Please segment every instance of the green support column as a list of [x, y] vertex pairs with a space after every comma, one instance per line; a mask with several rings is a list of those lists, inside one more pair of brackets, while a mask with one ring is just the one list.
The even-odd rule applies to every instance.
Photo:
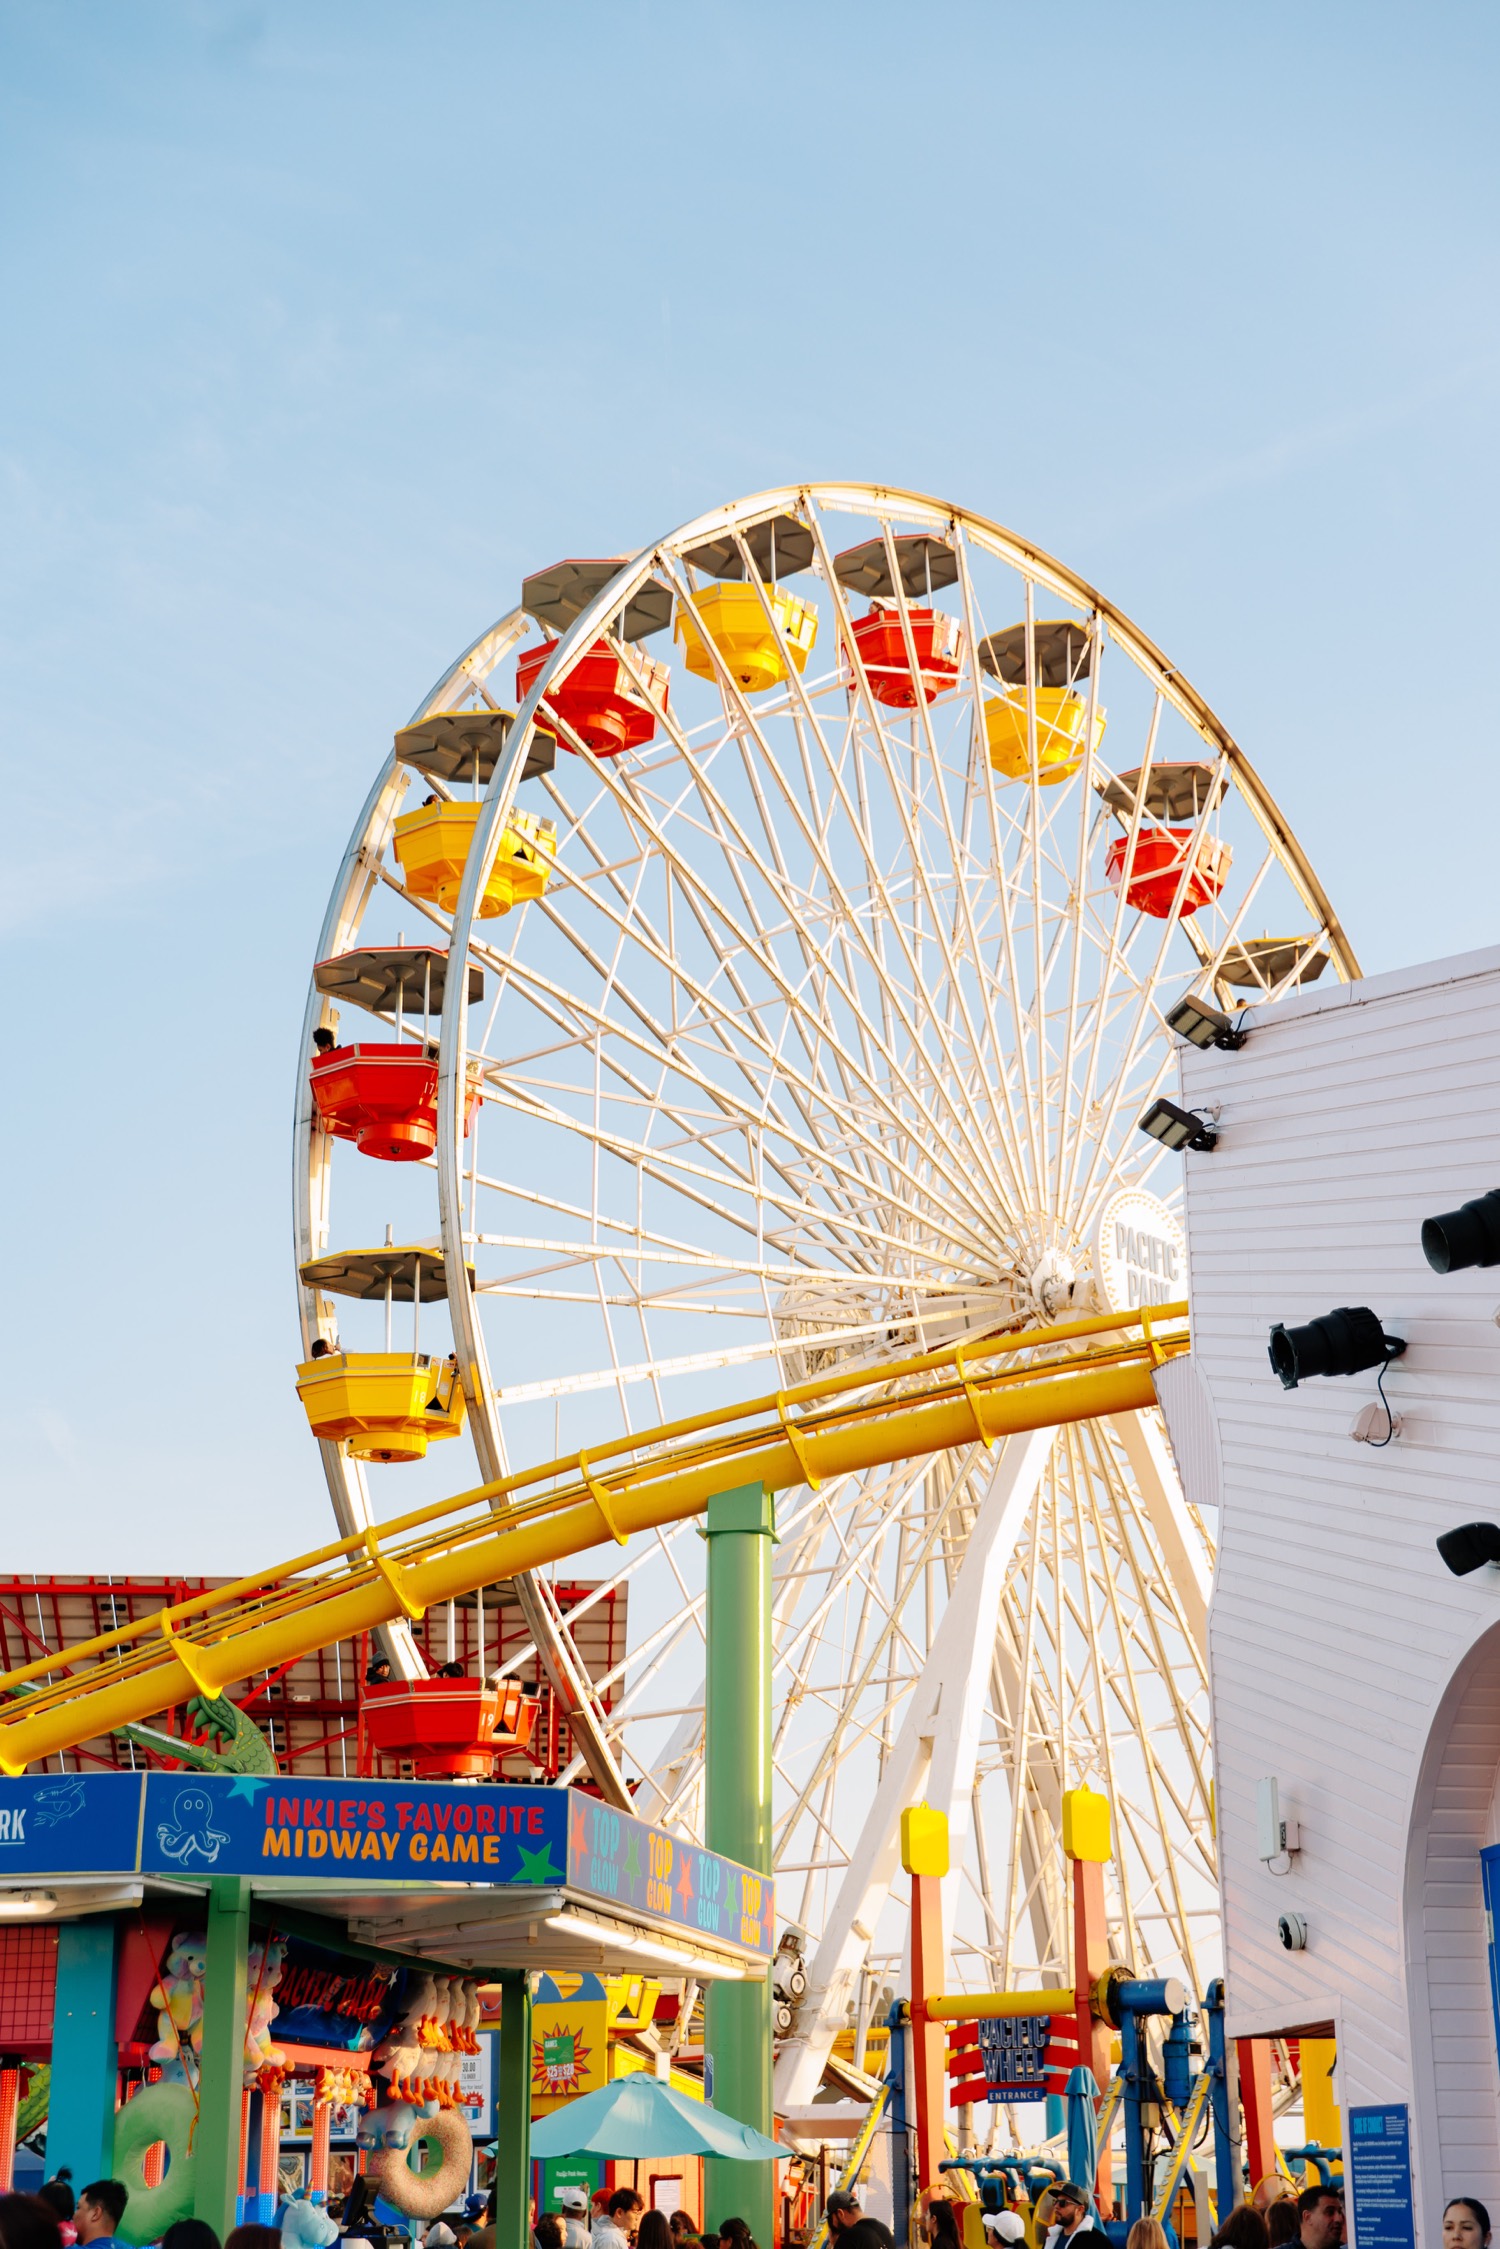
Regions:
[[530, 2249], [530, 2174], [531, 1996], [528, 1972], [506, 1968], [496, 1978], [502, 1989], [501, 2023], [498, 2042], [497, 2137], [495, 2180], [497, 2249]]
[[112, 2174], [117, 2075], [115, 2032], [116, 1974], [116, 1927], [113, 1920], [81, 1919], [59, 1925], [46, 2159], [49, 2173], [66, 2164], [78, 2185]]
[[[705, 1782], [705, 1841], [708, 1848], [768, 1876], [771, 1870], [771, 1553], [775, 1535], [771, 1495], [758, 1483], [717, 1495], [709, 1503], [704, 1534], [708, 1542]], [[712, 1983], [708, 1990], [706, 2044], [713, 2058], [715, 2108], [769, 2135], [772, 2129], [772, 1994], [769, 1980], [762, 1983]], [[761, 2249], [773, 2241], [774, 2165], [708, 2158], [704, 2174], [706, 2224], [715, 2227], [730, 2215], [744, 2218]]]
[[207, 1956], [204, 1991], [199, 2109], [194, 2146], [194, 2215], [213, 2227], [222, 2241], [235, 2226], [239, 2176], [247, 1992], [250, 1886], [245, 1879], [219, 1877], [210, 1880], [207, 1907]]

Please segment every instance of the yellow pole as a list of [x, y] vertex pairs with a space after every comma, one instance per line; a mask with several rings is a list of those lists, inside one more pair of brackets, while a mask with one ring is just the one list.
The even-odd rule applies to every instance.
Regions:
[[950, 2022], [980, 2019], [1049, 2017], [1055, 2015], [1076, 2016], [1076, 2004], [1072, 1992], [1060, 1989], [1048, 1991], [966, 1994], [941, 1997], [927, 2001], [926, 2012], [931, 2020]]

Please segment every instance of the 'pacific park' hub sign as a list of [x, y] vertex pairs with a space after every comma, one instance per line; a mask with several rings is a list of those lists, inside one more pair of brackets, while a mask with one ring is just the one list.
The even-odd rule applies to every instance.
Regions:
[[1180, 1223], [1163, 1202], [1143, 1189], [1127, 1188], [1110, 1198], [1103, 1210], [1094, 1236], [1093, 1263], [1096, 1286], [1102, 1308], [1113, 1313], [1178, 1300], [1186, 1295], [1188, 1281], [1186, 1243]]

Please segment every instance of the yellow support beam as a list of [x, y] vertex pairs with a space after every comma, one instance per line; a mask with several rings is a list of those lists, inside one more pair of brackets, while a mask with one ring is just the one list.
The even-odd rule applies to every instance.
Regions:
[[1069, 1990], [947, 1995], [928, 2001], [926, 2010], [929, 2020], [953, 2022], [982, 2019], [1036, 2018], [1057, 2015], [1076, 2016], [1077, 2002]]
[[1139, 1410], [1155, 1404], [1152, 1368], [1188, 1349], [1185, 1302], [996, 1337], [828, 1378], [670, 1424], [510, 1475], [162, 1610], [74, 1648], [0, 1675], [0, 1695], [20, 1696], [0, 1725], [0, 1769], [9, 1774], [120, 1726], [148, 1719], [194, 1693], [207, 1693], [330, 1644], [596, 1546], [701, 1513], [715, 1494], [756, 1481], [773, 1492], [1026, 1430]]

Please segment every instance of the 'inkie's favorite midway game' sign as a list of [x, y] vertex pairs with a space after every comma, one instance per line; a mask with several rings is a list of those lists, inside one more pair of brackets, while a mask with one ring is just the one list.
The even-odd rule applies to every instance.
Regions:
[[510, 1888], [564, 1888], [768, 1956], [774, 1943], [772, 1883], [729, 1860], [614, 1810], [579, 1791], [540, 1787], [152, 1774], [39, 1775], [0, 1780], [0, 1883], [72, 1873], [321, 1878], [353, 1890], [383, 1883], [463, 1883]]

